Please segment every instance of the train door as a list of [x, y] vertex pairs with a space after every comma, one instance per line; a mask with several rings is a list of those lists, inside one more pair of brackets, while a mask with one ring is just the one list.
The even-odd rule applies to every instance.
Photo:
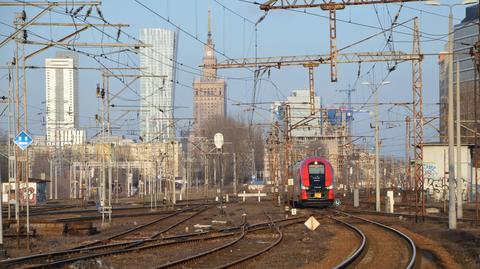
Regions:
[[324, 198], [323, 199], [327, 198], [326, 195], [327, 195], [325, 185], [326, 178], [325, 173], [325, 166], [324, 164], [317, 161], [316, 161], [309, 164], [308, 167], [310, 186], [310, 197], [320, 199]]

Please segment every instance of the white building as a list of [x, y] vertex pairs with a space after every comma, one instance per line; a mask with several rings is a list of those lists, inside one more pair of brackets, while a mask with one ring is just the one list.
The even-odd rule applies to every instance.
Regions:
[[[293, 90], [292, 94], [287, 97], [287, 101], [285, 103], [289, 105], [289, 110], [291, 122], [290, 125], [294, 125], [301, 120], [311, 115], [310, 98], [310, 94], [309, 90]], [[316, 138], [320, 137], [322, 133], [320, 121], [320, 117], [316, 117], [315, 119], [308, 122], [291, 131], [291, 136], [294, 138]], [[273, 105], [273, 116], [272, 120], [274, 121], [278, 120], [282, 121], [284, 115], [278, 115], [284, 113], [284, 107], [281, 106], [283, 102], [276, 101]], [[317, 111], [320, 107], [320, 97], [315, 96], [314, 100], [315, 104], [315, 108]]]
[[[46, 120], [47, 144], [50, 145], [62, 146], [69, 141], [72, 143], [83, 143], [85, 140], [85, 132], [82, 130], [78, 130], [79, 108], [78, 83], [78, 54], [67, 52], [58, 52], [55, 58], [45, 59], [46, 75]], [[68, 135], [59, 135], [64, 133]], [[67, 136], [68, 139], [62, 138]]]
[[173, 122], [173, 113], [175, 80], [175, 76], [178, 33], [172, 30], [155, 28], [149, 28], [140, 30], [140, 40], [147, 44], [151, 44], [152, 47], [140, 48], [140, 66], [143, 68], [142, 73], [146, 75], [162, 75], [166, 78], [156, 77], [144, 77], [140, 78], [140, 93], [141, 99], [140, 126], [141, 136], [145, 142], [156, 140], [165, 141], [174, 137]]

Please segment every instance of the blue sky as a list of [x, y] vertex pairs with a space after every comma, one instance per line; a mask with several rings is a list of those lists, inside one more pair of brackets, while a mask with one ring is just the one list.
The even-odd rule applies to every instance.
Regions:
[[[163, 0], [152, 1], [144, 0], [139, 1], [160, 15], [156, 15], [134, 1], [103, 0], [101, 10], [108, 23], [126, 23], [131, 25], [124, 30], [132, 36], [138, 38], [140, 28], [175, 28], [171, 23], [181, 28], [178, 51], [179, 69], [177, 73], [178, 84], [175, 93], [176, 117], [183, 118], [192, 118], [192, 82], [195, 75], [199, 73], [198, 66], [201, 62], [207, 27], [207, 10], [212, 9], [213, 37], [217, 50], [231, 58], [254, 57], [254, 24], [264, 13], [256, 5], [238, 0], [187, 0], [183, 1]], [[329, 50], [328, 13], [317, 9], [307, 9], [308, 14], [297, 11], [279, 10], [270, 11], [263, 21], [259, 24], [257, 32], [258, 56], [304, 55], [309, 54], [327, 54]], [[329, 65], [321, 66], [315, 70], [316, 93], [321, 96], [323, 105], [333, 108], [346, 100], [346, 95], [335, 90], [355, 86], [356, 90], [351, 97], [354, 103], [372, 102], [371, 90], [359, 82], [365, 81], [380, 82], [388, 73], [386, 64], [376, 64], [373, 72], [365, 74], [373, 65], [369, 64], [360, 65], [361, 78], [357, 79], [358, 64], [339, 65], [339, 82], [330, 83]], [[400, 6], [400, 4], [350, 7], [337, 12], [337, 47], [342, 48], [379, 32], [382, 27], [387, 29]], [[402, 8], [398, 22], [404, 22], [419, 17], [422, 34], [422, 51], [426, 53], [437, 53], [442, 50], [447, 38], [448, 12], [446, 8], [433, 7], [418, 3], [408, 3]], [[259, 86], [257, 101], [266, 102], [285, 98], [294, 89], [308, 89], [308, 71], [300, 67], [286, 67], [279, 70], [272, 68], [269, 78], [265, 73], [264, 77], [272, 82], [262, 81]], [[392, 121], [381, 126], [381, 135], [383, 143], [382, 153], [403, 156], [405, 126], [401, 122], [409, 112], [401, 106], [381, 106], [381, 120]], [[29, 131], [36, 135], [43, 135], [45, 131], [43, 124], [45, 92], [44, 70], [40, 69], [27, 72], [27, 81], [29, 120]], [[253, 83], [251, 70], [233, 69], [218, 71], [228, 79], [228, 111], [230, 115], [244, 114], [245, 107], [231, 105], [237, 102], [251, 102]], [[380, 102], [411, 102], [411, 62], [400, 63], [386, 79], [392, 83], [380, 89]], [[102, 81], [98, 71], [81, 71], [80, 76], [80, 126], [95, 127], [94, 115], [98, 113], [99, 105], [95, 97], [95, 85]], [[437, 56], [425, 57], [423, 68], [424, 96], [424, 115], [429, 116], [438, 116], [438, 71]], [[411, 52], [412, 21], [397, 28], [393, 35], [394, 49]], [[40, 40], [35, 34], [51, 39], [57, 39], [71, 32], [73, 28], [31, 27], [30, 39]], [[11, 33], [13, 29], [4, 24], [12, 25], [15, 11], [21, 11], [23, 7], [0, 7], [0, 39]], [[350, 48], [346, 52], [382, 51], [386, 44], [384, 35], [380, 35]], [[138, 66], [138, 56], [132, 53], [111, 55], [111, 60], [101, 60], [106, 66], [115, 67], [126, 63], [131, 66]], [[373, 136], [373, 130], [369, 128], [370, 116], [366, 113], [355, 114], [354, 132], [358, 135]], [[72, 18], [64, 13], [65, 9], [59, 7], [43, 16], [41, 22], [72, 22]], [[81, 34], [76, 40], [93, 42], [112, 41], [98, 30], [90, 29]], [[127, 130], [138, 130], [136, 113], [130, 113], [117, 122], [116, 126], [122, 126], [122, 133], [127, 134]], [[138, 96], [128, 89], [117, 104], [136, 109]], [[11, 42], [0, 49], [0, 66], [12, 59], [14, 46]], [[53, 57], [58, 49], [54, 48], [33, 58], [28, 64], [42, 66], [45, 58]], [[7, 94], [6, 69], [0, 69], [0, 96]], [[99, 67], [98, 63], [87, 57], [80, 56], [80, 67]], [[269, 121], [268, 111], [260, 109], [255, 118], [255, 122], [264, 123]], [[456, 24], [465, 14], [464, 7], [456, 7], [453, 12]], [[107, 48], [85, 49], [81, 50], [99, 54], [114, 50]], [[436, 132], [427, 127], [425, 134], [427, 140], [435, 139]], [[26, 7], [28, 17], [32, 18], [40, 9], [33, 7]], [[113, 93], [120, 90], [122, 85], [112, 80], [111, 85]], [[5, 131], [7, 118], [3, 115], [0, 119], [0, 128]], [[136, 42], [122, 33], [121, 41], [131, 43]], [[179, 121], [178, 128], [184, 128], [188, 125], [188, 121]], [[112, 112], [113, 118], [123, 113], [123, 108]], [[105, 29], [110, 34], [116, 37], [116, 30]], [[371, 145], [374, 139], [366, 138], [365, 142]], [[365, 110], [374, 110], [371, 106], [361, 106]], [[27, 46], [26, 51], [32, 51], [37, 47]], [[221, 55], [217, 55], [219, 61], [226, 58]], [[231, 13], [229, 8], [242, 16]], [[138, 90], [138, 83], [132, 87]]]

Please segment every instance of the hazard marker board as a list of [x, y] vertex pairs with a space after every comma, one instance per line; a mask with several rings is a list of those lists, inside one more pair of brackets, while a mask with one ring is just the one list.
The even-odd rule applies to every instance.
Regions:
[[312, 231], [313, 231], [321, 224], [312, 216], [304, 223], [306, 227]]

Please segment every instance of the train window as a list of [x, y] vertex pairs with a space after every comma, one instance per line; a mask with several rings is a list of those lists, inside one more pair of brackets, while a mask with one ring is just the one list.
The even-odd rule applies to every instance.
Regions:
[[324, 169], [325, 169], [323, 164], [309, 164], [308, 169], [309, 174], [323, 174], [325, 173]]

